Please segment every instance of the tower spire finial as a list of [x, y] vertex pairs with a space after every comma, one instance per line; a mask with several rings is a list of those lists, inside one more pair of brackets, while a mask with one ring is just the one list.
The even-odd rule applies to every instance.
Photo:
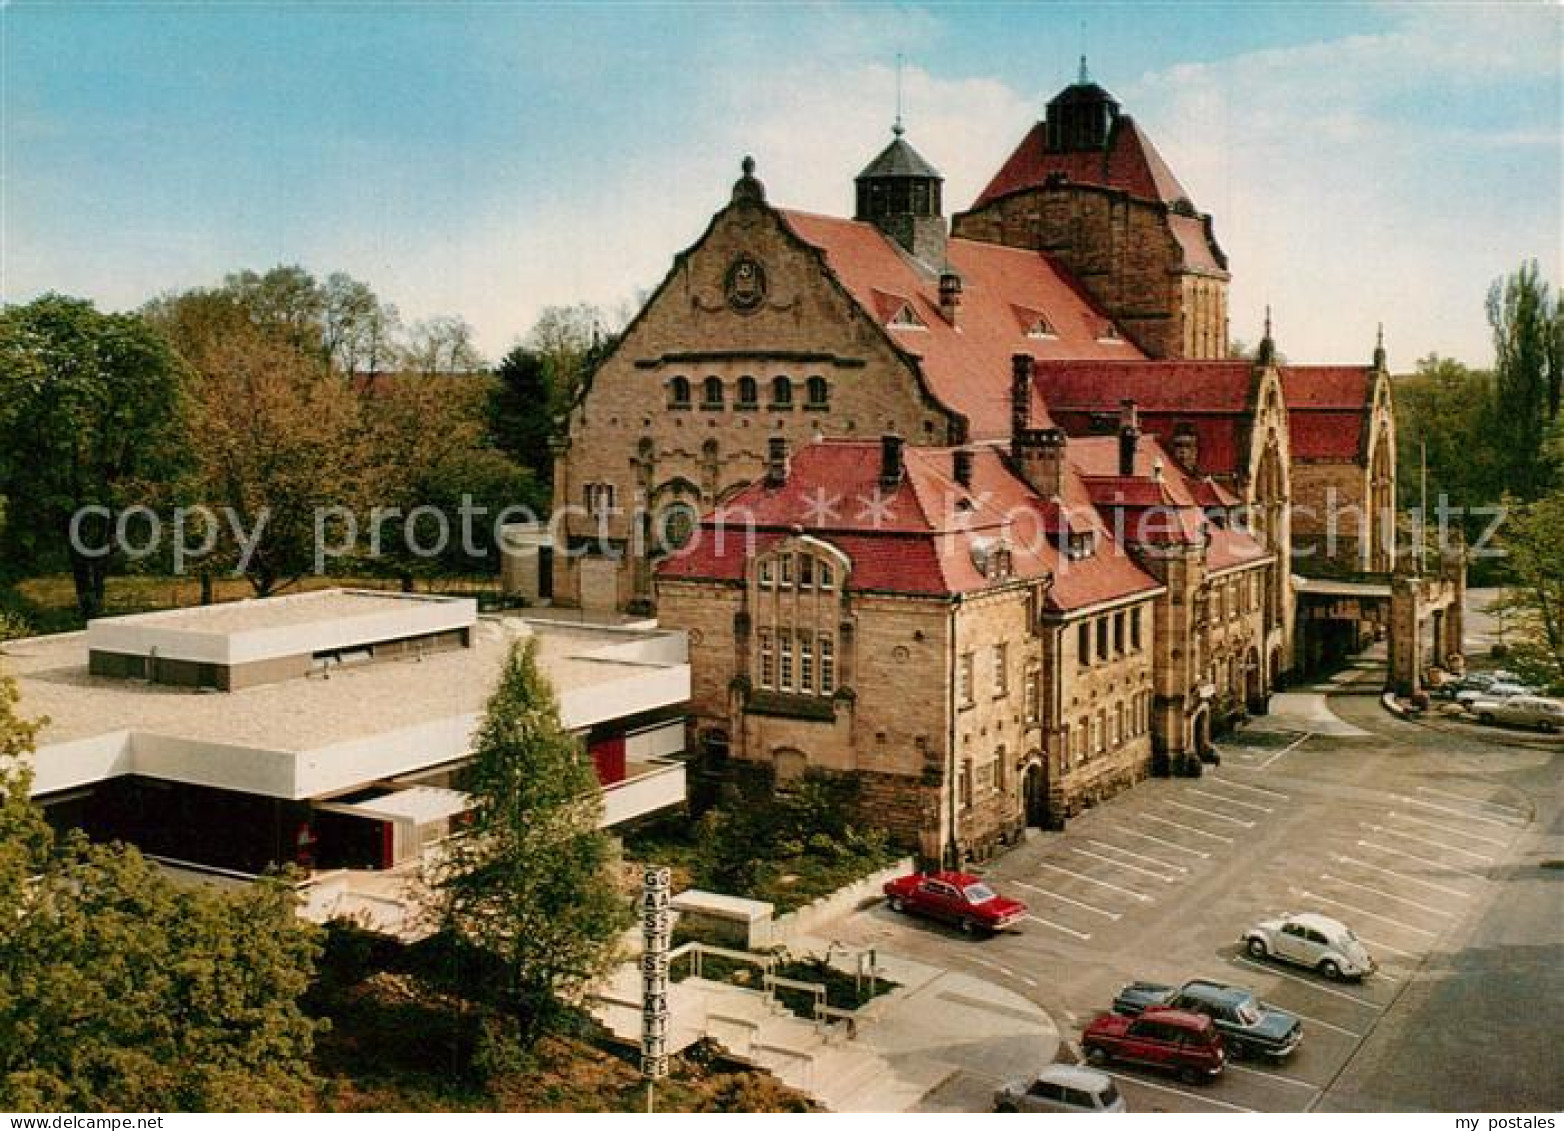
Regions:
[[1087, 61], [1087, 57], [1084, 52], [1080, 57], [1079, 64], [1078, 85], [1086, 85], [1090, 82]]
[[1275, 359], [1275, 347], [1273, 335], [1271, 307], [1267, 303], [1265, 307], [1264, 330], [1263, 335], [1258, 347], [1256, 358], [1257, 365], [1264, 366], [1272, 364]]
[[1373, 365], [1376, 370], [1383, 370], [1386, 365], [1386, 353], [1384, 343], [1384, 331], [1383, 322], [1379, 322], [1377, 328], [1375, 349], [1373, 355]]
[[896, 56], [896, 111], [892, 132], [897, 137], [901, 137], [905, 131], [903, 120], [903, 72], [904, 58], [903, 54], [898, 52]]

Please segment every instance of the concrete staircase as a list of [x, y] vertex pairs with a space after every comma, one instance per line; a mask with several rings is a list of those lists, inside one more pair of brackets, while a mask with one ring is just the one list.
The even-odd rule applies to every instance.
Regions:
[[[682, 1050], [704, 1037], [718, 1042], [733, 1058], [765, 1069], [830, 1110], [840, 1112], [906, 1111], [921, 1099], [927, 1083], [899, 1079], [896, 1070], [882, 1057], [850, 1039], [843, 1024], [821, 1025], [798, 1017], [768, 993], [692, 976], [672, 985], [669, 994], [669, 1053]], [[625, 965], [592, 997], [592, 1013], [620, 1040], [638, 1043], [641, 1028], [640, 979], [637, 966]]]

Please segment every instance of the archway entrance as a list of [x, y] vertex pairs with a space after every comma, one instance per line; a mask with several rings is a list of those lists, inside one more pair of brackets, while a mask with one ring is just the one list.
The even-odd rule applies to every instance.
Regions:
[[1023, 778], [1023, 796], [1025, 815], [1025, 822], [1028, 827], [1044, 829], [1050, 827], [1050, 818], [1048, 806], [1048, 785], [1047, 772], [1041, 760], [1031, 762], [1026, 768]]

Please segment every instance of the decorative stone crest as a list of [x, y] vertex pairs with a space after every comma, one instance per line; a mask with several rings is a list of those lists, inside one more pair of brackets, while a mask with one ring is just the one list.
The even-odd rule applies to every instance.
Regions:
[[730, 309], [741, 314], [752, 314], [764, 304], [767, 293], [767, 278], [765, 268], [761, 262], [747, 253], [740, 253], [730, 264], [725, 275], [724, 288], [727, 303]]

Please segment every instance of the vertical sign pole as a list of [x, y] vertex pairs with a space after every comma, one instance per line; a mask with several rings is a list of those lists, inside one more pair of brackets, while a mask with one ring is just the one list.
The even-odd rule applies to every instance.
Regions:
[[642, 923], [643, 1024], [641, 1042], [641, 1070], [647, 1085], [647, 1112], [654, 1111], [654, 1083], [668, 1075], [668, 1055], [667, 1051], [668, 1011], [667, 1002], [669, 967], [670, 905], [671, 871], [666, 867], [648, 865], [644, 867], [640, 908]]

